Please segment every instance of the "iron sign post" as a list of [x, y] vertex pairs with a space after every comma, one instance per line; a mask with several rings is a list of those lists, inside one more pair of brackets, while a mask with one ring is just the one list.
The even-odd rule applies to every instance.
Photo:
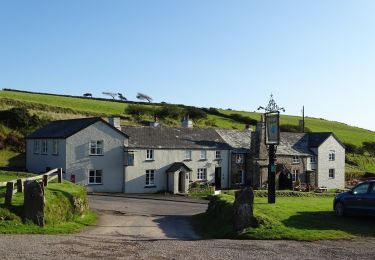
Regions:
[[268, 173], [268, 204], [274, 204], [276, 200], [276, 166], [275, 161], [277, 145], [279, 145], [280, 139], [280, 126], [279, 122], [280, 110], [285, 112], [285, 108], [279, 108], [276, 104], [273, 98], [272, 94], [268, 105], [266, 108], [262, 107], [259, 107], [258, 110], [264, 110], [265, 120], [265, 143], [268, 147], [269, 158]]

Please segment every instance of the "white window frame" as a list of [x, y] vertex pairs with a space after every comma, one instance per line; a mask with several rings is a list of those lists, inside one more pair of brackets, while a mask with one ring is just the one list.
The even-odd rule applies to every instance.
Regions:
[[145, 171], [145, 186], [148, 187], [155, 186], [155, 170], [153, 169], [149, 169]]
[[185, 150], [185, 160], [191, 160], [192, 158], [192, 150]]
[[328, 174], [329, 179], [335, 179], [335, 169], [334, 168], [330, 168]]
[[41, 154], [47, 154], [48, 152], [48, 141], [46, 140], [42, 140], [42, 144], [41, 147], [42, 145]]
[[221, 151], [220, 150], [216, 150], [218, 151], [215, 151], [215, 159], [217, 160], [221, 160], [222, 159], [221, 155]]
[[[88, 184], [91, 185], [102, 185], [103, 183], [103, 170], [90, 169], [88, 173]], [[96, 181], [99, 179], [97, 178], [100, 178], [100, 182]], [[93, 180], [95, 181], [91, 181], [91, 178], [95, 179]]]
[[205, 150], [201, 150], [200, 153], [200, 160], [206, 160], [207, 158], [207, 151]]
[[292, 160], [292, 164], [299, 164], [300, 162], [300, 157], [298, 156], [293, 156]]
[[315, 156], [311, 156], [310, 159], [310, 163], [312, 164], [316, 164], [317, 162], [317, 157]]
[[298, 180], [299, 180], [299, 170], [295, 169], [293, 170], [292, 171], [292, 181], [294, 182]]
[[147, 149], [146, 152], [146, 159], [147, 161], [151, 161], [154, 160], [154, 150], [152, 149]]
[[99, 156], [104, 154], [104, 141], [102, 140], [91, 140], [89, 144], [89, 154], [95, 156]]
[[53, 155], [58, 155], [59, 153], [59, 140], [53, 140]]
[[335, 156], [336, 158], [335, 154], [335, 150], [330, 150], [329, 153], [329, 161], [335, 161]]
[[235, 184], [237, 185], [241, 185], [244, 184], [244, 170], [240, 170], [236, 173], [239, 174], [241, 174], [241, 182], [237, 182], [236, 180]]
[[236, 163], [239, 164], [243, 163], [244, 159], [244, 155], [242, 154], [236, 154]]
[[40, 146], [40, 140], [34, 140], [34, 154], [39, 154]]
[[197, 180], [207, 180], [207, 168], [198, 168], [197, 173]]

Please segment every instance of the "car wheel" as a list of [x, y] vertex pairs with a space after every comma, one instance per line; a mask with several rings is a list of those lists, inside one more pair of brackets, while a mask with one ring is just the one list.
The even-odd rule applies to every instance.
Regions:
[[335, 206], [335, 213], [337, 216], [341, 216], [340, 217], [345, 215], [345, 211], [344, 206], [342, 202], [337, 202]]

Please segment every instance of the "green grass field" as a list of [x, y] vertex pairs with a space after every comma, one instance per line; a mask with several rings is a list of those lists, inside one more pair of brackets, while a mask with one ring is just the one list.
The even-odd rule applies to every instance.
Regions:
[[[63, 183], [51, 182], [45, 189], [45, 220], [46, 224], [43, 228], [28, 222], [23, 222], [22, 218], [23, 212], [23, 207], [24, 193], [17, 193], [13, 196], [12, 207], [8, 208], [4, 207], [4, 196], [5, 188], [0, 188], [0, 234], [59, 234], [63, 234], [77, 232], [90, 225], [96, 221], [97, 216], [86, 207], [76, 207], [77, 202], [80, 202], [80, 205], [87, 205], [86, 191], [83, 187], [64, 181]], [[0, 171], [0, 182], [7, 181], [30, 176], [30, 174], [24, 173]]]
[[334, 215], [332, 208], [333, 197], [278, 197], [275, 204], [267, 204], [267, 198], [255, 198], [254, 207], [254, 215], [260, 222], [260, 226], [256, 228], [248, 228], [239, 234], [235, 234], [232, 230], [231, 214], [232, 204], [234, 200], [234, 196], [230, 195], [220, 195], [220, 199], [222, 204], [219, 217], [215, 217], [205, 214], [198, 216], [200, 230], [209, 237], [220, 238], [266, 239], [280, 239], [303, 240], [311, 241], [316, 240], [343, 239], [350, 239], [362, 237], [375, 237], [374, 218], [357, 216], [341, 218]]

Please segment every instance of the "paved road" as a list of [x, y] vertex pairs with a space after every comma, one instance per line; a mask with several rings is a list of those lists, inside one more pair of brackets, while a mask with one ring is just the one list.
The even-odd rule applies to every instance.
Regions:
[[169, 239], [192, 240], [200, 239], [194, 231], [190, 222], [191, 216], [205, 211], [207, 207], [206, 203], [199, 203], [199, 201], [193, 200], [184, 202], [178, 201], [169, 201], [146, 199], [141, 199], [122, 197], [94, 196], [89, 196], [90, 207], [99, 213], [100, 219], [99, 224], [83, 233], [90, 235], [100, 235], [129, 237], [137, 239]]
[[189, 216], [204, 211], [207, 205], [193, 203], [125, 198], [114, 198], [98, 196], [90, 196], [90, 202], [93, 208], [97, 209], [101, 217], [101, 221], [97, 225], [82, 233], [73, 235], [0, 235], [0, 253], [3, 259], [141, 259], [270, 259], [375, 259], [375, 239], [371, 239], [352, 241], [323, 241], [317, 242], [230, 240], [199, 240], [196, 234], [190, 228]]

